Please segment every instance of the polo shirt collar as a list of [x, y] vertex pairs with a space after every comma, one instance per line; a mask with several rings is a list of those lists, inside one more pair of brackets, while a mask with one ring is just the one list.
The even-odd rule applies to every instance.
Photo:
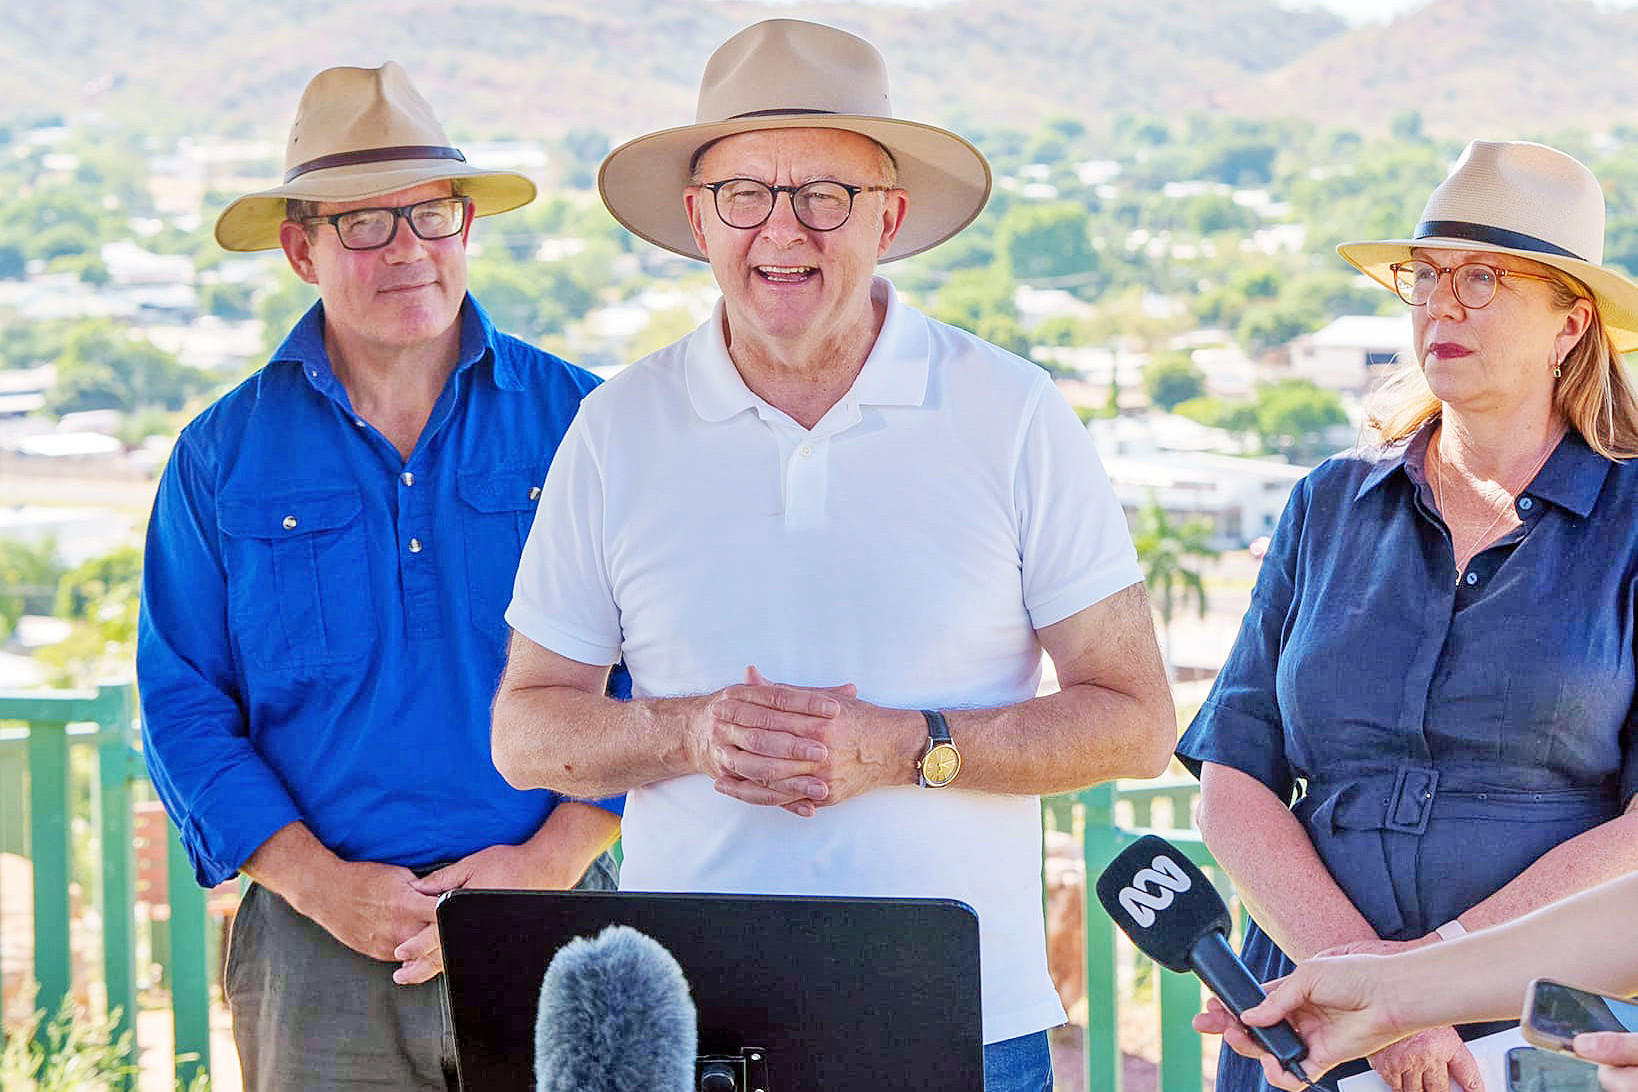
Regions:
[[[1573, 426], [1528, 487], [1529, 494], [1554, 504], [1584, 519], [1592, 511], [1610, 467], [1610, 461], [1591, 449]], [[1362, 497], [1399, 470], [1415, 481], [1423, 478], [1426, 450], [1439, 421], [1437, 417], [1425, 424], [1409, 440], [1386, 453], [1367, 475], [1357, 491], [1356, 497]]]
[[[882, 328], [858, 376], [843, 400], [859, 404], [917, 406], [924, 404], [928, 384], [930, 345], [925, 320], [916, 312], [900, 302], [890, 281], [876, 276], [871, 285], [872, 299], [886, 303], [886, 313]], [[694, 409], [704, 421], [720, 421], [765, 404], [748, 388], [728, 354], [724, 330], [724, 308], [720, 299], [707, 322], [689, 336], [684, 355], [685, 383]]]
[[[270, 357], [270, 362], [286, 362], [298, 364], [310, 383], [320, 392], [332, 397], [340, 396], [341, 386], [335, 375], [324, 341], [323, 303], [320, 299], [304, 314]], [[496, 386], [509, 390], [523, 390], [524, 386], [516, 362], [493, 352], [496, 331], [487, 314], [468, 292], [464, 300], [460, 315], [461, 328], [459, 357], [454, 372], [463, 372], [488, 356], [494, 360], [493, 375]]]

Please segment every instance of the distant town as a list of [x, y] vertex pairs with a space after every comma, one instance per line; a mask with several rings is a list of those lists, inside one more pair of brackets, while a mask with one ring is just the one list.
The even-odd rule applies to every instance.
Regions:
[[[1204, 623], [1193, 608], [1165, 620], [1178, 636], [1168, 643], [1178, 677], [1209, 678], [1227, 648], [1255, 571], [1255, 555], [1304, 469], [1358, 438], [1363, 392], [1410, 349], [1404, 306], [1333, 256], [1337, 240], [1405, 231], [1460, 147], [1425, 137], [1409, 114], [1382, 140], [1290, 122], [1122, 118], [1097, 138], [1074, 118], [1049, 119], [1036, 131], [972, 133], [997, 170], [988, 210], [954, 242], [885, 270], [917, 305], [1029, 358], [1050, 372], [1086, 421], [1135, 529], [1147, 509], [1177, 528], [1193, 528], [1212, 594]], [[178, 430], [204, 403], [256, 370], [313, 297], [276, 252], [231, 255], [215, 246], [210, 227], [227, 199], [271, 184], [284, 154], [278, 141], [195, 137], [161, 149], [93, 117], [0, 131], [0, 179], [9, 194], [0, 219], [0, 689], [76, 685], [129, 673], [141, 539], [155, 481]], [[708, 315], [716, 294], [706, 269], [632, 239], [605, 214], [590, 184], [608, 137], [583, 129], [560, 141], [467, 143], [472, 162], [523, 170], [541, 181], [541, 196], [528, 208], [475, 226], [470, 287], [500, 326], [606, 375], [685, 333]], [[1612, 171], [1612, 240], [1638, 250], [1628, 171]], [[1595, 152], [1613, 157], [1624, 143], [1608, 135], [1586, 138]]]

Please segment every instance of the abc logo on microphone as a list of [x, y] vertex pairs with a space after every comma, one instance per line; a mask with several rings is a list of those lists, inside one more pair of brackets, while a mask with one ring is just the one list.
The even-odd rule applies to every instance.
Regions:
[[1172, 905], [1175, 895], [1190, 891], [1191, 879], [1172, 858], [1162, 853], [1154, 857], [1150, 865], [1139, 870], [1118, 893], [1117, 902], [1140, 928], [1148, 928], [1154, 924], [1157, 911], [1163, 911]]

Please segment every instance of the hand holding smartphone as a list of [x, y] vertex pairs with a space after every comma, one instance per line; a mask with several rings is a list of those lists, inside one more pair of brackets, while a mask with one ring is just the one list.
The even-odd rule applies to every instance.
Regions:
[[1507, 1051], [1506, 1062], [1508, 1092], [1602, 1092], [1595, 1064], [1534, 1047], [1515, 1047]]
[[1526, 1041], [1546, 1050], [1567, 1054], [1573, 1053], [1571, 1043], [1577, 1034], [1600, 1031], [1638, 1032], [1638, 1003], [1575, 988], [1547, 979], [1536, 979], [1529, 986], [1521, 1031]]

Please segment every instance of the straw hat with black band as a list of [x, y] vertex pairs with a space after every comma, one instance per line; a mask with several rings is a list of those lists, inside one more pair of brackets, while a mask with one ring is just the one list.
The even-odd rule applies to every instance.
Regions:
[[392, 193], [433, 181], [459, 181], [461, 193], [472, 200], [474, 216], [497, 214], [525, 205], [535, 197], [536, 185], [523, 174], [471, 167], [460, 150], [453, 147], [427, 101], [419, 94], [400, 65], [389, 61], [378, 68], [335, 67], [320, 72], [305, 88], [287, 143], [285, 176], [282, 185], [238, 198], [223, 211], [214, 228], [217, 241], [227, 250], [250, 251], [278, 248], [287, 199], [345, 203]]
[[695, 123], [641, 136], [611, 151], [599, 171], [599, 190], [612, 215], [633, 233], [661, 247], [690, 258], [705, 260], [694, 240], [681, 195], [690, 178], [695, 154], [706, 145], [736, 133], [782, 128], [832, 128], [862, 134], [886, 148], [896, 161], [899, 185], [909, 193], [909, 212], [884, 262], [924, 251], [957, 234], [980, 213], [991, 189], [991, 172], [986, 159], [970, 142], [948, 130], [892, 116], [885, 63], [876, 49], [859, 37], [829, 26], [789, 19], [763, 20], [736, 34], [713, 53], [702, 77]]
[[1392, 263], [1410, 259], [1412, 247], [1516, 255], [1559, 270], [1580, 282], [1594, 298], [1604, 325], [1618, 352], [1638, 350], [1638, 282], [1602, 264], [1605, 208], [1601, 187], [1591, 172], [1576, 159], [1551, 147], [1527, 142], [1476, 141], [1470, 142], [1448, 177], [1434, 191], [1411, 238], [1343, 243], [1336, 248], [1344, 259], [1384, 286], [1393, 288]]

